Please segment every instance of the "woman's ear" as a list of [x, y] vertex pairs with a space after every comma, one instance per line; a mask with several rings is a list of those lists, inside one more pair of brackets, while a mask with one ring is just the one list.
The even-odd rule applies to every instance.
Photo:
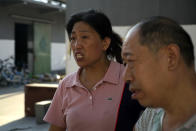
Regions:
[[111, 38], [107, 37], [105, 37], [103, 41], [103, 50], [106, 51], [110, 45], [111, 41]]
[[171, 44], [167, 46], [168, 60], [168, 69], [171, 70], [175, 69], [177, 66], [179, 62], [180, 58], [180, 48], [175, 44]]

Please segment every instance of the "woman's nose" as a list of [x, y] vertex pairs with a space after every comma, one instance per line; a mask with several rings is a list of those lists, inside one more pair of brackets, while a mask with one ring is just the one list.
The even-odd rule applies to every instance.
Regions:
[[76, 48], [81, 48], [82, 45], [80, 41], [78, 40], [76, 40], [73, 45], [74, 45], [74, 48], [78, 49]]

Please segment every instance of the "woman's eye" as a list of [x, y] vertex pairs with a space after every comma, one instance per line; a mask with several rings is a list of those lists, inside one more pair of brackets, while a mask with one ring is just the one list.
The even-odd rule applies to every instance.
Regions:
[[71, 42], [75, 40], [75, 37], [71, 37], [70, 40]]

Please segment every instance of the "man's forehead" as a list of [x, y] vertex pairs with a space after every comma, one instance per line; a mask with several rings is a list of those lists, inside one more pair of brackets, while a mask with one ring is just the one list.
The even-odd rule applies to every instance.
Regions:
[[124, 57], [132, 55], [132, 49], [134, 48], [132, 48], [130, 43], [127, 41], [125, 41], [122, 47], [122, 57]]
[[134, 51], [138, 50], [139, 45], [137, 44], [139, 44], [138, 37], [139, 37], [138, 34], [139, 36], [138, 32], [138, 28], [136, 27], [134, 27], [130, 29], [127, 34], [124, 41], [122, 48], [122, 56], [135, 56], [135, 54], [136, 52]]
[[124, 43], [122, 47], [122, 50], [126, 50], [126, 49], [130, 48], [131, 45], [127, 39], [125, 42], [124, 40]]
[[125, 38], [125, 44], [126, 42], [127, 40], [128, 42], [129, 37], [132, 36], [132, 35], [137, 33], [138, 31], [138, 26], [134, 26], [130, 29], [129, 30], [126, 35]]

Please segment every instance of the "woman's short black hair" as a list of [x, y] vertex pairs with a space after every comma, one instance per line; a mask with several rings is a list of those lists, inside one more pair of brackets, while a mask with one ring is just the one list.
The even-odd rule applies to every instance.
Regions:
[[113, 32], [111, 23], [109, 19], [105, 14], [101, 12], [96, 10], [91, 9], [89, 10], [80, 12], [73, 15], [71, 17], [67, 24], [67, 30], [69, 38], [70, 38], [71, 33], [73, 28], [75, 24], [76, 23], [82, 21], [88, 24], [89, 25], [100, 35], [101, 39], [105, 39], [103, 38], [108, 37], [112, 40], [111, 41], [109, 48], [106, 51], [106, 53], [107, 57], [111, 59], [115, 58], [118, 62], [122, 63], [121, 53], [122, 41], [121, 37], [117, 34], [114, 32]]

